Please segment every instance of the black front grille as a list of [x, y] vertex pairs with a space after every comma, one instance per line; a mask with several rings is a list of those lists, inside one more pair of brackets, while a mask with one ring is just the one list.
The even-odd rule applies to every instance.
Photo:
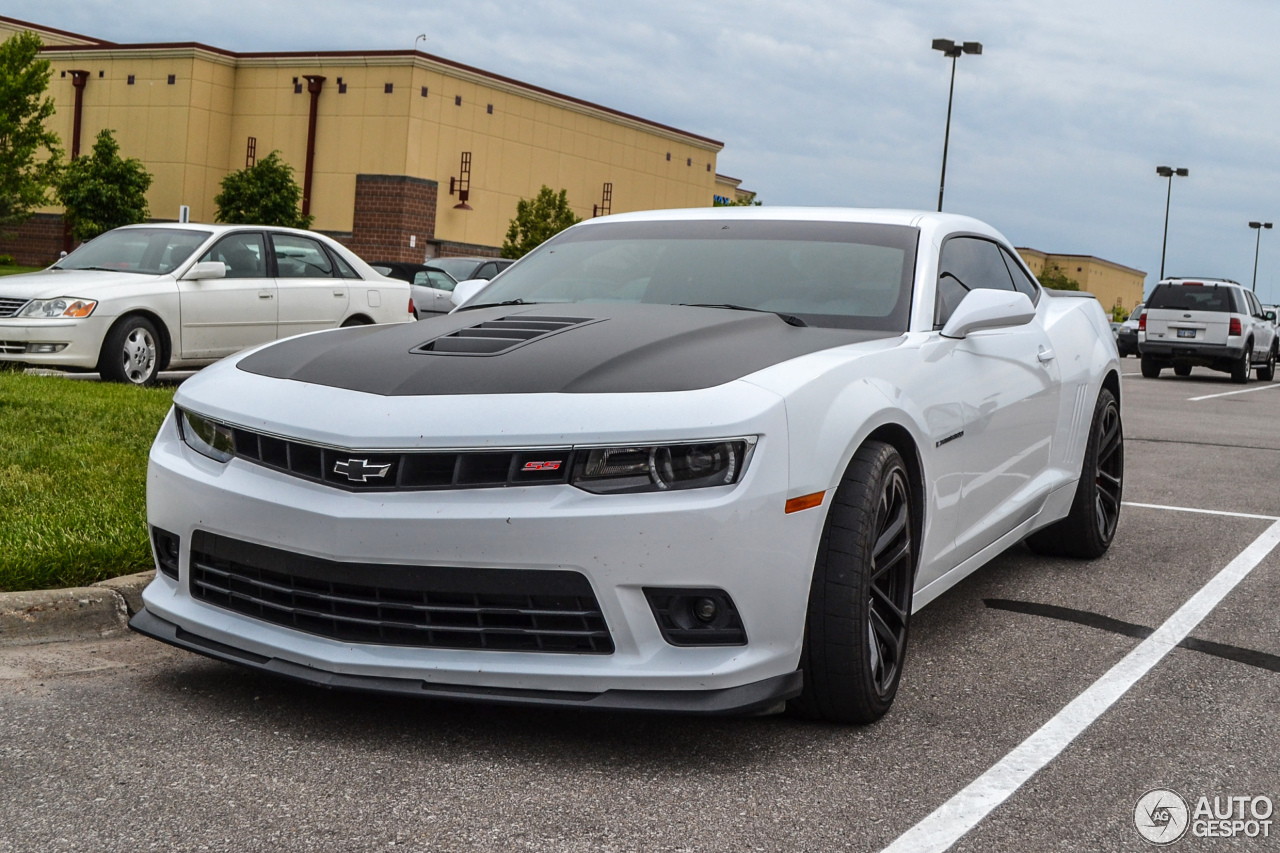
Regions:
[[354, 451], [320, 447], [233, 427], [234, 452], [239, 458], [303, 478], [336, 487], [359, 491], [425, 490], [558, 484], [567, 482], [572, 465], [572, 448], [559, 448], [513, 451], [405, 452]]
[[610, 633], [587, 578], [580, 573], [564, 570], [524, 570], [344, 563], [309, 557], [197, 530], [193, 535], [190, 562], [190, 587], [193, 598], [272, 623], [343, 641], [387, 645], [458, 649], [611, 654], [614, 650]]
[[6, 341], [0, 340], [0, 354], [11, 355], [17, 355], [25, 353], [26, 349], [26, 342], [22, 341]]
[[29, 300], [24, 298], [8, 297], [0, 297], [0, 318], [14, 317], [20, 309], [27, 304]]
[[549, 317], [541, 316], [511, 316], [487, 321], [447, 334], [416, 347], [412, 352], [430, 354], [485, 356], [499, 355], [543, 337], [585, 324], [597, 321], [586, 318]]

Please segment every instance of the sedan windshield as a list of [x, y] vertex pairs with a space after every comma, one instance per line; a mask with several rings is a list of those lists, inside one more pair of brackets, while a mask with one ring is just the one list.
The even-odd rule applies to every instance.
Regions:
[[484, 290], [476, 304], [617, 302], [732, 307], [774, 312], [803, 319], [806, 325], [846, 328], [903, 331], [907, 330], [918, 230], [912, 227], [855, 223], [721, 220], [612, 223], [572, 228], [540, 247]]
[[56, 264], [53, 268], [71, 270], [104, 270], [156, 275], [171, 272], [186, 260], [206, 241], [211, 232], [180, 229], [152, 228], [124, 228], [105, 233], [82, 245]]

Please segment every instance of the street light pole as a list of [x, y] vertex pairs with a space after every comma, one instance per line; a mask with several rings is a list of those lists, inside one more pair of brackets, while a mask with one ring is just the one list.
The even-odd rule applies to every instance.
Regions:
[[1251, 290], [1256, 293], [1256, 282], [1258, 263], [1260, 244], [1261, 229], [1272, 229], [1274, 223], [1268, 222], [1264, 222], [1250, 221], [1248, 226], [1257, 232], [1257, 236], [1255, 246], [1255, 260]]
[[945, 179], [949, 145], [949, 134], [953, 102], [956, 67], [956, 61], [962, 53], [977, 55], [982, 54], [982, 44], [978, 42], [966, 42], [958, 44], [951, 40], [943, 39], [933, 39], [932, 48], [943, 52], [945, 56], [952, 59], [952, 63], [944, 144], [937, 212], [942, 212], [945, 184]]
[[1167, 237], [1171, 196], [1172, 176], [1186, 177], [1190, 174], [1188, 168], [1157, 166], [1156, 171], [1157, 175], [1168, 178], [1168, 186], [1166, 202], [1166, 210], [1160, 274], [1160, 280], [1164, 280], [1165, 263], [1167, 244]]

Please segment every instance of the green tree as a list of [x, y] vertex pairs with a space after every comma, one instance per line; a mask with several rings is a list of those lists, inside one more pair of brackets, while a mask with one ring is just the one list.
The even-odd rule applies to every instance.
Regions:
[[300, 213], [302, 191], [294, 178], [294, 170], [280, 158], [278, 151], [273, 151], [253, 166], [229, 173], [221, 182], [222, 191], [213, 199], [217, 209], [215, 218], [218, 222], [288, 227], [309, 229], [315, 217]]
[[1037, 278], [1043, 287], [1050, 289], [1072, 291], [1080, 291], [1080, 286], [1078, 281], [1067, 276], [1057, 264], [1046, 266]]
[[516, 216], [511, 221], [501, 254], [505, 258], [520, 258], [547, 240], [582, 220], [572, 212], [567, 199], [567, 190], [561, 189], [558, 194], [544, 184], [535, 198], [518, 200]]
[[762, 201], [758, 199], [756, 195], [752, 194], [736, 200], [728, 200], [719, 196], [713, 197], [713, 207], [752, 206], [762, 206]]
[[[58, 136], [46, 128], [45, 123], [55, 112], [54, 99], [44, 96], [51, 72], [49, 61], [37, 58], [43, 42], [32, 32], [19, 32], [0, 44], [0, 227], [20, 224], [29, 218], [34, 209], [48, 202], [50, 189], [55, 187], [62, 153]], [[46, 156], [40, 157], [42, 149]]]
[[57, 187], [58, 199], [65, 209], [65, 216], [73, 238], [78, 241], [86, 241], [114, 228], [145, 221], [149, 214], [146, 193], [154, 179], [138, 159], [121, 157], [119, 145], [108, 128], [97, 134], [91, 155], [78, 157], [65, 167]]

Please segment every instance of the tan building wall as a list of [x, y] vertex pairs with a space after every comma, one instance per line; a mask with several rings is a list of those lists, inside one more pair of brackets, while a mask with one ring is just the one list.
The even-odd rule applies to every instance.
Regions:
[[1017, 250], [1032, 272], [1038, 276], [1048, 267], [1056, 266], [1069, 278], [1079, 282], [1081, 290], [1093, 294], [1108, 312], [1118, 307], [1129, 313], [1143, 298], [1146, 274], [1142, 271], [1092, 256], [1065, 254], [1052, 254], [1029, 248], [1018, 248]]
[[[353, 232], [357, 175], [400, 175], [438, 182], [439, 202], [431, 240], [483, 247], [500, 247], [519, 199], [534, 196], [542, 185], [565, 190], [577, 215], [590, 218], [606, 183], [612, 183], [612, 211], [710, 206], [715, 192], [719, 142], [414, 51], [311, 54], [240, 54], [201, 45], [116, 45], [0, 17], [0, 39], [25, 28], [41, 34], [54, 71], [50, 89], [59, 110], [51, 122], [70, 152], [74, 96], [70, 70], [87, 70], [80, 149], [87, 154], [99, 129], [112, 128], [125, 156], [140, 158], [155, 178], [148, 199], [154, 219], [177, 219], [179, 205], [190, 205], [192, 221], [213, 221], [218, 184], [229, 171], [245, 167], [248, 139], [255, 138], [257, 158], [277, 149], [303, 183], [310, 101], [304, 75], [325, 76], [318, 102], [311, 209], [317, 231]], [[458, 177], [462, 152], [471, 152], [470, 210], [455, 210], [458, 199], [449, 195], [450, 177]]]

